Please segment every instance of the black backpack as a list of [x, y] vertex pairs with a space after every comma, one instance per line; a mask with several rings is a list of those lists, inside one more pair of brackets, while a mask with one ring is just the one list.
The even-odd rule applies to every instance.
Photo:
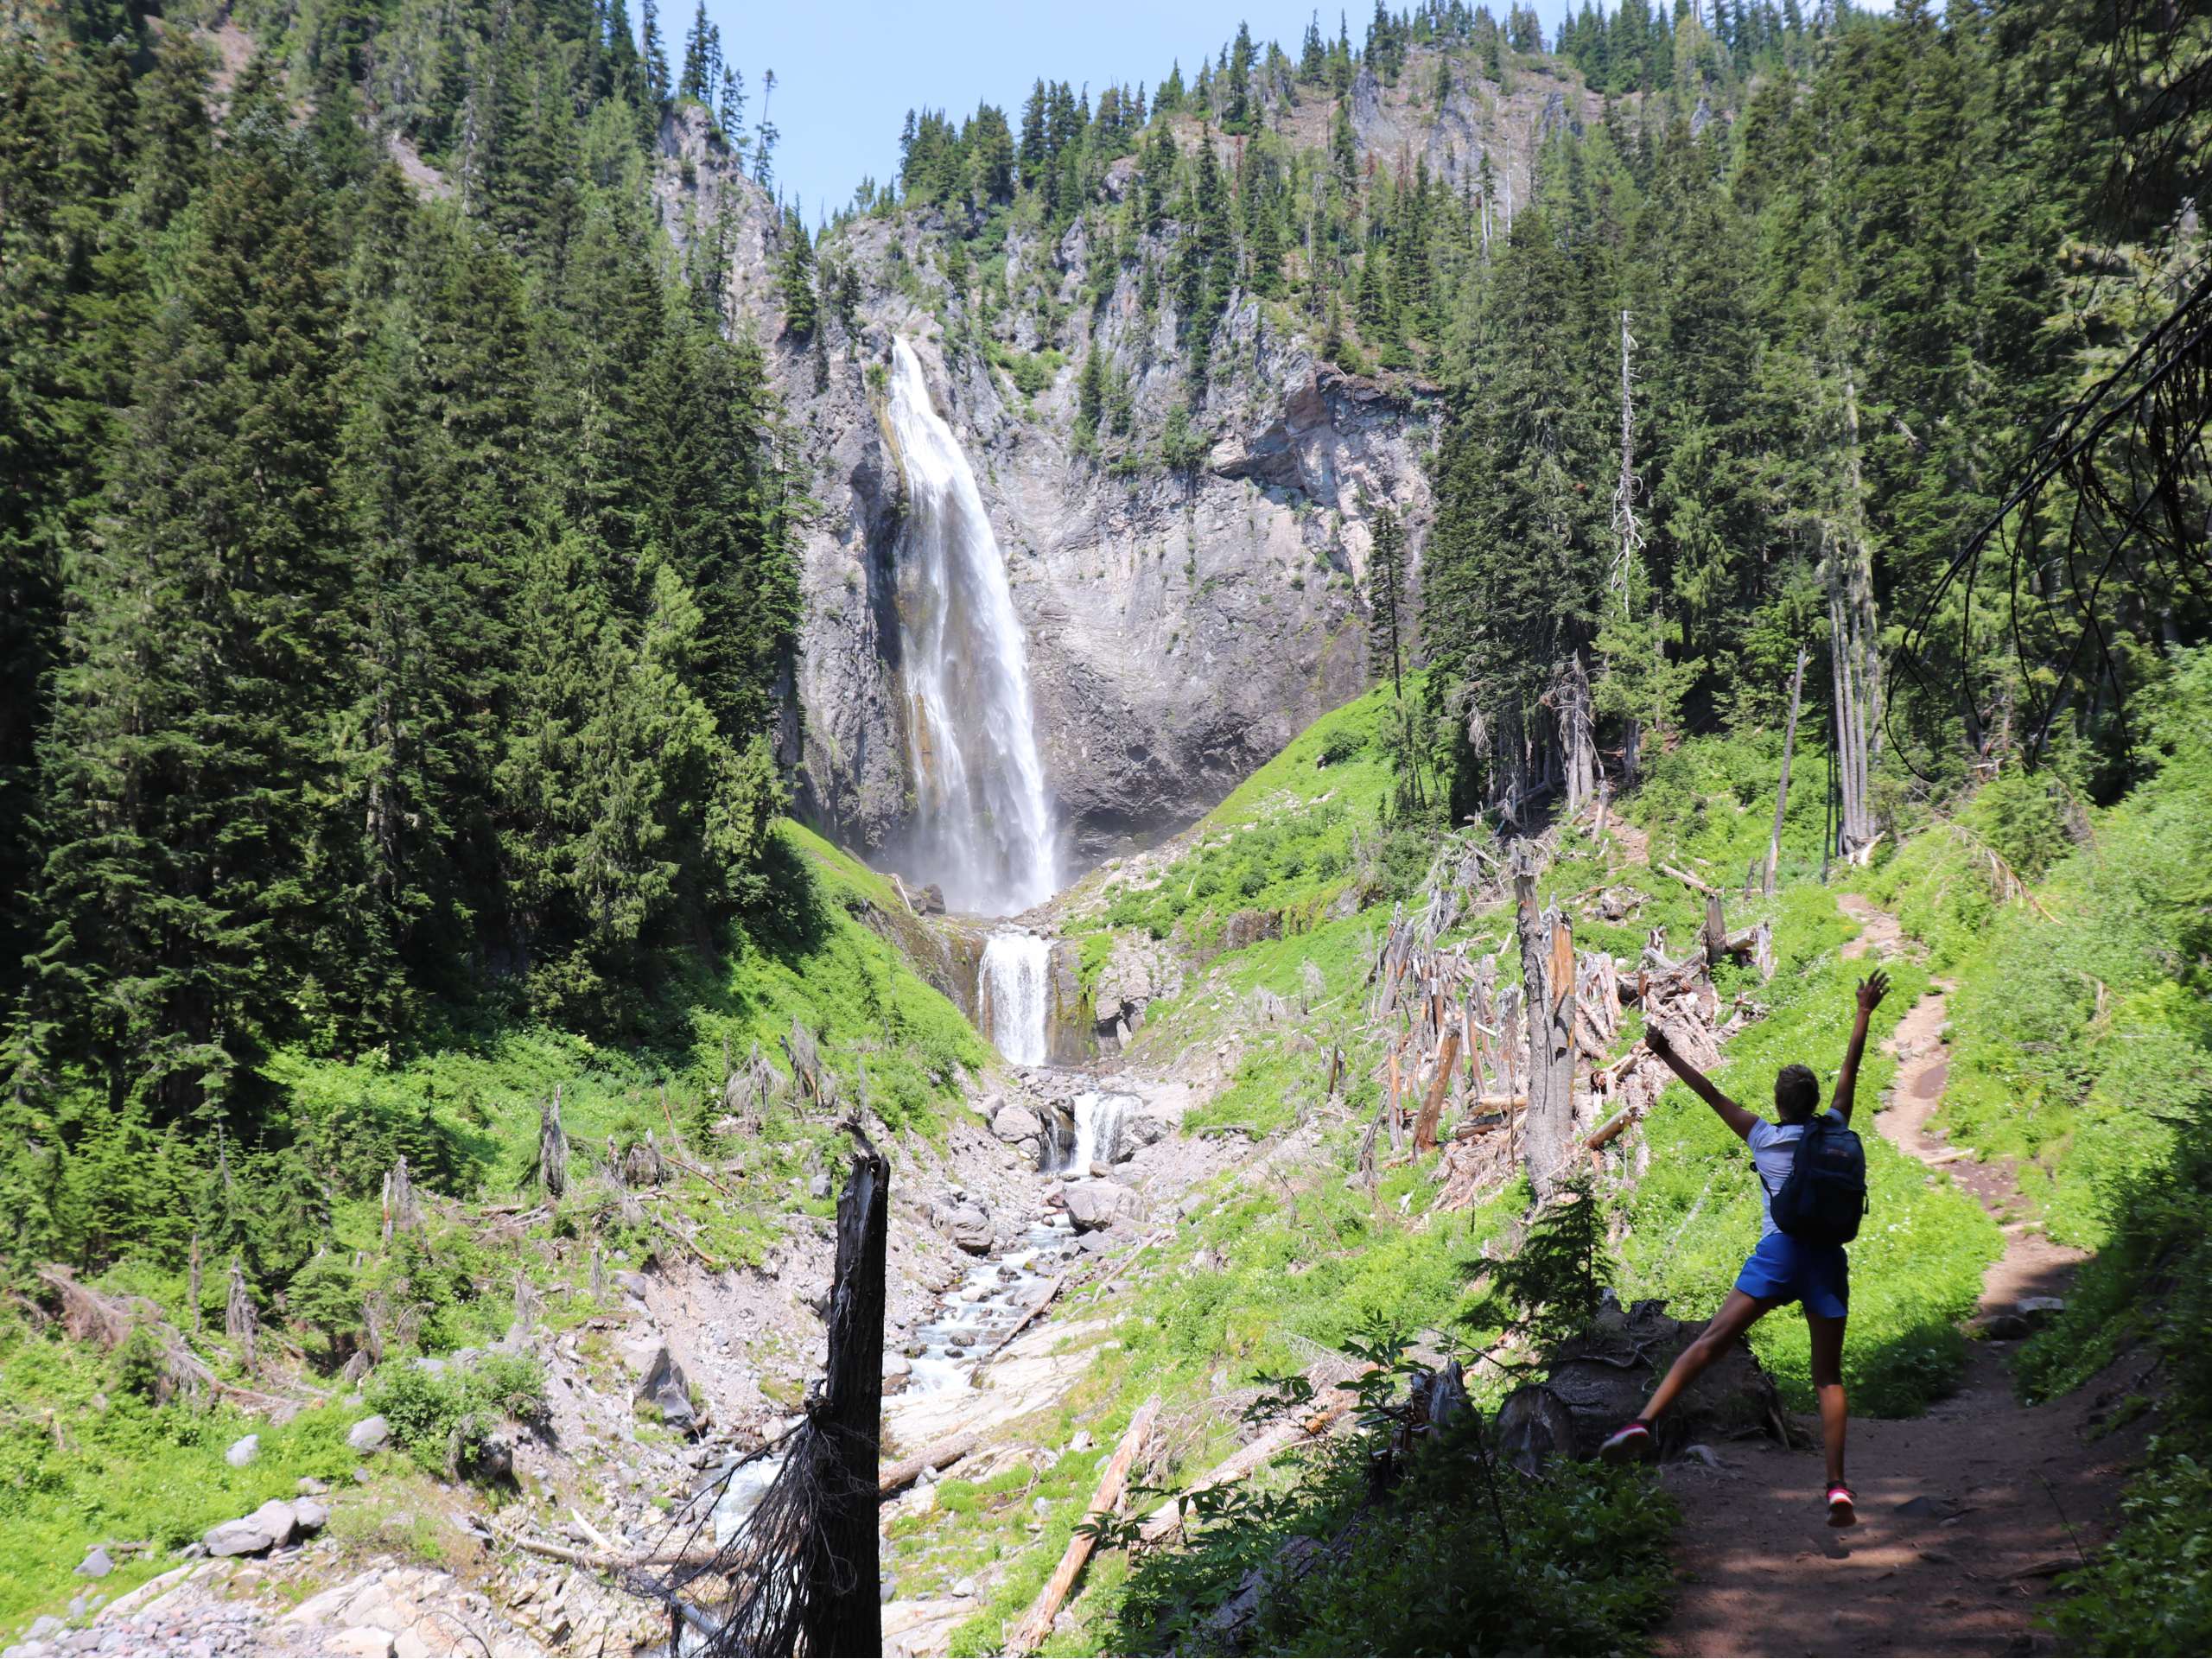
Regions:
[[1806, 1243], [1823, 1246], [1845, 1244], [1856, 1237], [1868, 1206], [1865, 1154], [1859, 1136], [1845, 1123], [1825, 1111], [1809, 1122], [1797, 1143], [1791, 1173], [1771, 1194], [1771, 1213], [1777, 1229]]

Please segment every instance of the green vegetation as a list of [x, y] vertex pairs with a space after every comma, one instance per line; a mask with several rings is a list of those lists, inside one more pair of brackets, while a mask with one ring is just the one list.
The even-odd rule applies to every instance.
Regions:
[[[303, 1475], [331, 1482], [349, 1478], [361, 1459], [345, 1443], [353, 1414], [338, 1407], [311, 1408], [281, 1426], [226, 1408], [157, 1401], [155, 1373], [142, 1352], [126, 1345], [106, 1361], [54, 1332], [33, 1332], [12, 1317], [0, 1324], [0, 1628], [58, 1605], [85, 1585], [73, 1572], [92, 1547], [105, 1541], [146, 1541], [151, 1550], [117, 1558], [117, 1571], [100, 1587], [114, 1595], [174, 1565], [169, 1552], [272, 1498], [294, 1497]], [[225, 1462], [226, 1448], [248, 1432], [260, 1435], [259, 1455], [243, 1470]]]
[[1319, 718], [1245, 781], [1192, 831], [1192, 849], [1142, 889], [1110, 878], [1096, 890], [1105, 906], [1088, 925], [1145, 928], [1155, 939], [1175, 935], [1193, 944], [1217, 940], [1228, 917], [1244, 909], [1270, 912], [1287, 933], [1314, 927], [1331, 913], [1347, 914], [1417, 885], [1433, 854], [1427, 832], [1401, 830], [1389, 813], [1395, 789], [1391, 757], [1379, 737], [1395, 705], [1392, 690], [1383, 686]]

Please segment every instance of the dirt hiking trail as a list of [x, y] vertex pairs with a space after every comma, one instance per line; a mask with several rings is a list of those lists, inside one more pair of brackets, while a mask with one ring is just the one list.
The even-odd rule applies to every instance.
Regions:
[[[2036, 1618], [2051, 1580], [2103, 1539], [2126, 1466], [2142, 1445], [2139, 1432], [2087, 1438], [2113, 1391], [2104, 1377], [2047, 1406], [2018, 1405], [2005, 1361], [2014, 1343], [1976, 1340], [1959, 1389], [1918, 1420], [1852, 1419], [1847, 1445], [1860, 1525], [1843, 1530], [1826, 1526], [1817, 1423], [1807, 1417], [1808, 1448], [1791, 1452], [1763, 1441], [1720, 1446], [1719, 1470], [1693, 1461], [1668, 1465], [1662, 1476], [1684, 1510], [1676, 1552], [1684, 1580], [1674, 1615], [1656, 1637], [1658, 1652], [1679, 1655], [2010, 1655], [2058, 1651]], [[2064, 1295], [2081, 1254], [2051, 1243], [2035, 1224], [2015, 1217], [2020, 1195], [2012, 1171], [1930, 1138], [1926, 1125], [1942, 1096], [1950, 1058], [1942, 1040], [1948, 986], [1939, 982], [1910, 1010], [1886, 1046], [1901, 1064], [1875, 1123], [1893, 1145], [1959, 1181], [2005, 1226], [2005, 1249], [1984, 1277], [1982, 1314], [2010, 1314], [2023, 1298]], [[1897, 919], [1853, 894], [1840, 903], [1864, 928], [1843, 954], [1887, 958], [1903, 949]]]

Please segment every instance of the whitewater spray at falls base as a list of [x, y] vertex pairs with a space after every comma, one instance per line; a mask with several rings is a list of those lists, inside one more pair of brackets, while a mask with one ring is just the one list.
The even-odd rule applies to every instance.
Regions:
[[905, 339], [894, 340], [888, 416], [902, 461], [906, 487], [906, 517], [898, 543], [899, 614], [915, 810], [904, 862], [921, 880], [939, 885], [951, 909], [984, 914], [1013, 914], [1045, 900], [1056, 887], [1053, 830], [1033, 717], [1024, 636], [1012, 600], [1005, 565], [964, 451], [933, 405], [919, 360]]

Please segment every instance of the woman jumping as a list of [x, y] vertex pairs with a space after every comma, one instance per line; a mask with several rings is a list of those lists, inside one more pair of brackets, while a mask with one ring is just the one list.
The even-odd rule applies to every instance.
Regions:
[[[1770, 1123], [1727, 1097], [1655, 1027], [1645, 1037], [1649, 1046], [1750, 1146], [1759, 1187], [1764, 1230], [1722, 1306], [1700, 1335], [1678, 1357], [1640, 1414], [1605, 1441], [1600, 1455], [1612, 1463], [1651, 1453], [1651, 1426], [1691, 1382], [1758, 1319], [1776, 1307], [1802, 1301], [1810, 1333], [1812, 1376], [1818, 1399], [1826, 1454], [1829, 1524], [1847, 1527], [1856, 1522], [1853, 1494], [1845, 1482], [1846, 1398], [1840, 1368], [1848, 1303], [1847, 1265], [1843, 1244], [1811, 1244], [1779, 1229], [1773, 1216], [1773, 1200], [1792, 1173], [1797, 1145], [1812, 1122], [1818, 1105], [1818, 1080], [1809, 1067], [1796, 1063], [1782, 1068], [1773, 1086], [1778, 1123]], [[1887, 976], [1878, 969], [1857, 987], [1857, 1016], [1833, 1097], [1830, 1112], [1847, 1128], [1871, 1014], [1888, 990]]]

